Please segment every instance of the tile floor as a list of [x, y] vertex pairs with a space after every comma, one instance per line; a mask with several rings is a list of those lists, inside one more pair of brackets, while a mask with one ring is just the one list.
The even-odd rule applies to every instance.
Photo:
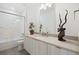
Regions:
[[26, 51], [24, 49], [20, 51], [19, 52], [17, 47], [14, 48], [8, 49], [9, 50], [0, 51], [0, 55], [31, 55]]

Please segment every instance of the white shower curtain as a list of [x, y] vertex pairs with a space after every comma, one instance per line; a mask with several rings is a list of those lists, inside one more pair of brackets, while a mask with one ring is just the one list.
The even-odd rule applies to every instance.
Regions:
[[8, 14], [0, 12], [0, 40], [5, 40], [9, 39], [12, 40], [10, 39], [20, 38], [22, 34], [23, 32], [24, 34], [24, 18], [19, 16]]

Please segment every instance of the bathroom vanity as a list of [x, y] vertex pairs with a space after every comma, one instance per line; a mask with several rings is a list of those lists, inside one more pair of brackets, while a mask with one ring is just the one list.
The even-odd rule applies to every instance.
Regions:
[[50, 36], [46, 37], [48, 36], [37, 35], [39, 34], [35, 34], [33, 35], [27, 35], [25, 40], [24, 41], [24, 49], [30, 53], [32, 55], [78, 55], [79, 53], [79, 46], [78, 41], [72, 41], [74, 40], [65, 39], [68, 41], [64, 42], [58, 41], [58, 38], [54, 37], [48, 37]]

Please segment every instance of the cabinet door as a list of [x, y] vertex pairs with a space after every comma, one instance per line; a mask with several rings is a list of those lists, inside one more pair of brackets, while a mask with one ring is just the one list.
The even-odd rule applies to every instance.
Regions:
[[28, 38], [28, 36], [24, 42], [24, 47], [26, 50], [27, 51], [31, 54], [34, 55], [47, 55], [47, 44], [41, 41], [36, 40], [32, 38]]
[[38, 47], [39, 51], [38, 52], [39, 55], [47, 55], [47, 43], [45, 43], [41, 41], [39, 41], [38, 44], [39, 44]]
[[34, 39], [30, 38], [28, 40], [28, 49], [29, 47], [28, 51], [31, 55], [33, 52], [33, 40]]
[[39, 47], [39, 45], [37, 40], [33, 39], [32, 43], [33, 41], [32, 48], [32, 55], [38, 55], [39, 51], [38, 45]]
[[60, 52], [61, 55], [77, 55], [77, 53], [64, 49], [61, 49]]
[[52, 45], [48, 45], [48, 55], [59, 55], [60, 53], [60, 48]]
[[30, 54], [34, 55], [38, 55], [39, 51], [39, 47], [38, 49], [39, 45], [38, 42], [40, 42], [32, 38], [26, 37], [26, 39], [24, 41], [24, 49], [30, 53]]
[[33, 39], [33, 46], [32, 44], [33, 49], [33, 53], [31, 54], [36, 55], [47, 55], [47, 44], [41, 41], [40, 41]]
[[48, 45], [48, 55], [77, 55], [78, 53], [73, 52], [69, 50], [63, 49], [62, 48], [51, 45]]
[[32, 38], [27, 37], [24, 41], [24, 49], [30, 53], [31, 55], [32, 53], [32, 47], [33, 43], [32, 40], [33, 42]]
[[27, 36], [24, 40], [24, 49], [27, 50], [28, 50], [28, 40]]

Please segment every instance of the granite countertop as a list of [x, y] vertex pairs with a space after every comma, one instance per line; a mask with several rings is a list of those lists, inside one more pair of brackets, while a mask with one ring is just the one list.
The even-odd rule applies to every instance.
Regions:
[[56, 37], [51, 37], [47, 36], [49, 37], [40, 35], [37, 34], [33, 34], [35, 35], [28, 35], [25, 37], [30, 37], [43, 42], [53, 45], [58, 46], [56, 47], [62, 48], [75, 52], [79, 53], [79, 41], [69, 40], [71, 39], [66, 39], [67, 41], [66, 42], [58, 41], [58, 38]]

